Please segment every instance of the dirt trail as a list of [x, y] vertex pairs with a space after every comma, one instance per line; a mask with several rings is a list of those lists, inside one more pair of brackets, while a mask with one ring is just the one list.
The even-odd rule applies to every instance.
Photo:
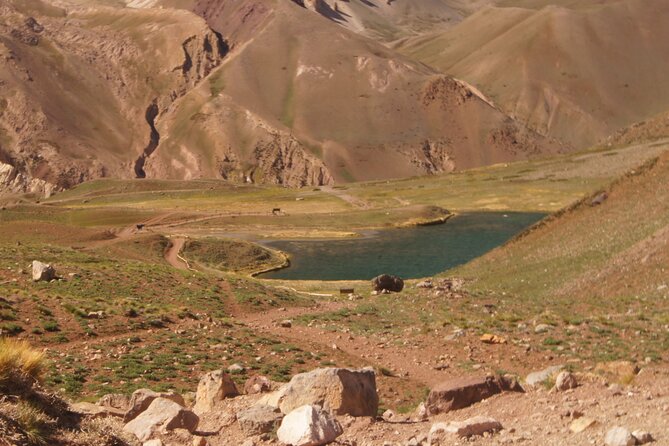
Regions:
[[453, 375], [457, 375], [458, 371], [449, 367], [438, 370], [427, 361], [447, 352], [442, 343], [430, 336], [411, 337], [414, 341], [405, 345], [396, 345], [380, 335], [357, 335], [340, 331], [331, 331], [294, 323], [291, 328], [280, 327], [278, 322], [288, 319], [294, 319], [301, 316], [326, 313], [344, 309], [353, 309], [356, 303], [348, 301], [343, 302], [323, 301], [314, 306], [272, 310], [260, 313], [239, 315], [236, 319], [256, 331], [275, 337], [288, 339], [298, 344], [307, 340], [323, 346], [326, 350], [334, 348], [350, 356], [358, 358], [370, 365], [391, 370], [394, 373], [429, 386], [436, 384]]
[[178, 269], [183, 270], [187, 270], [191, 269], [190, 266], [184, 258], [180, 256], [180, 253], [183, 248], [185, 244], [185, 238], [176, 237], [171, 239], [170, 245], [165, 253], [165, 260], [172, 266]]
[[322, 191], [330, 194], [335, 196], [360, 209], [366, 210], [372, 208], [372, 204], [366, 201], [360, 199], [344, 191], [345, 190], [335, 188], [331, 186], [321, 186]]

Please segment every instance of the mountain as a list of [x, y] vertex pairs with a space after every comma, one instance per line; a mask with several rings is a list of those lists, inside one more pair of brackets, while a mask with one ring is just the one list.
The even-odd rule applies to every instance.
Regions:
[[580, 148], [592, 145], [620, 129], [669, 110], [669, 84], [665, 74], [669, 68], [669, 31], [664, 24], [669, 16], [669, 4], [661, 0], [565, 1], [531, 0], [504, 0], [480, 9], [449, 29], [405, 39], [394, 46], [403, 53], [451, 75], [465, 79], [477, 87], [504, 111], [540, 133]]
[[212, 178], [296, 186], [399, 177], [443, 172], [561, 151], [562, 147], [517, 123], [466, 82], [447, 76], [398, 54], [380, 43], [343, 28], [291, 0], [194, 1], [180, 0], [111, 2], [86, 0], [24, 2], [1, 0], [0, 54], [7, 62], [0, 70], [0, 182], [5, 190], [47, 192], [97, 177]]

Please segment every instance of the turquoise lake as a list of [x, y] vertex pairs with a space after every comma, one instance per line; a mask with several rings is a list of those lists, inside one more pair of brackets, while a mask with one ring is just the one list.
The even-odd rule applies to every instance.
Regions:
[[461, 214], [440, 225], [398, 229], [379, 230], [357, 238], [329, 240], [287, 240], [267, 242], [266, 245], [287, 253], [291, 260], [291, 267], [261, 275], [265, 279], [312, 280], [367, 280], [384, 273], [396, 275], [406, 279], [430, 276], [465, 263], [488, 252], [543, 218], [546, 214], [536, 213], [508, 213], [487, 212]]

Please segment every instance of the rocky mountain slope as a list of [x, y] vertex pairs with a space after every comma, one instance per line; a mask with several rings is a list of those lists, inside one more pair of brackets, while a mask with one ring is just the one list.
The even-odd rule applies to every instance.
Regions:
[[96, 177], [217, 178], [297, 186], [434, 173], [556, 152], [561, 148], [509, 118], [469, 85], [416, 63], [373, 41], [346, 30], [291, 1], [251, 0], [222, 2], [174, 0], [117, 3], [89, 0], [3, 0], [0, 42], [5, 63], [0, 71], [0, 179], [3, 190], [46, 193]]

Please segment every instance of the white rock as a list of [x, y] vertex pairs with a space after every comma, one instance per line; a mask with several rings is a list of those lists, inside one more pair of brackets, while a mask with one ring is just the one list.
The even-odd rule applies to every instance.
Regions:
[[543, 370], [531, 373], [524, 379], [526, 383], [531, 386], [535, 386], [542, 383], [563, 369], [565, 367], [562, 365], [555, 365], [547, 368]]
[[633, 446], [636, 444], [636, 440], [628, 430], [620, 426], [616, 426], [607, 432], [605, 438], [605, 444], [608, 446]]
[[34, 282], [41, 281], [48, 281], [52, 280], [56, 278], [56, 271], [51, 265], [43, 263], [36, 260], [32, 262], [32, 277]]
[[330, 413], [323, 410], [318, 406], [306, 405], [294, 410], [285, 416], [277, 432], [278, 438], [284, 444], [295, 446], [315, 446], [324, 445], [333, 441], [343, 433], [342, 427], [339, 423]]
[[140, 441], [147, 441], [159, 430], [167, 431], [179, 428], [185, 429], [191, 432], [195, 430], [199, 422], [199, 418], [194, 413], [173, 401], [163, 398], [158, 398], [153, 400], [149, 407], [138, 416], [124, 426], [123, 431], [134, 434]]
[[142, 446], [163, 446], [163, 442], [159, 439], [154, 439], [152, 440], [151, 440], [144, 442]]

